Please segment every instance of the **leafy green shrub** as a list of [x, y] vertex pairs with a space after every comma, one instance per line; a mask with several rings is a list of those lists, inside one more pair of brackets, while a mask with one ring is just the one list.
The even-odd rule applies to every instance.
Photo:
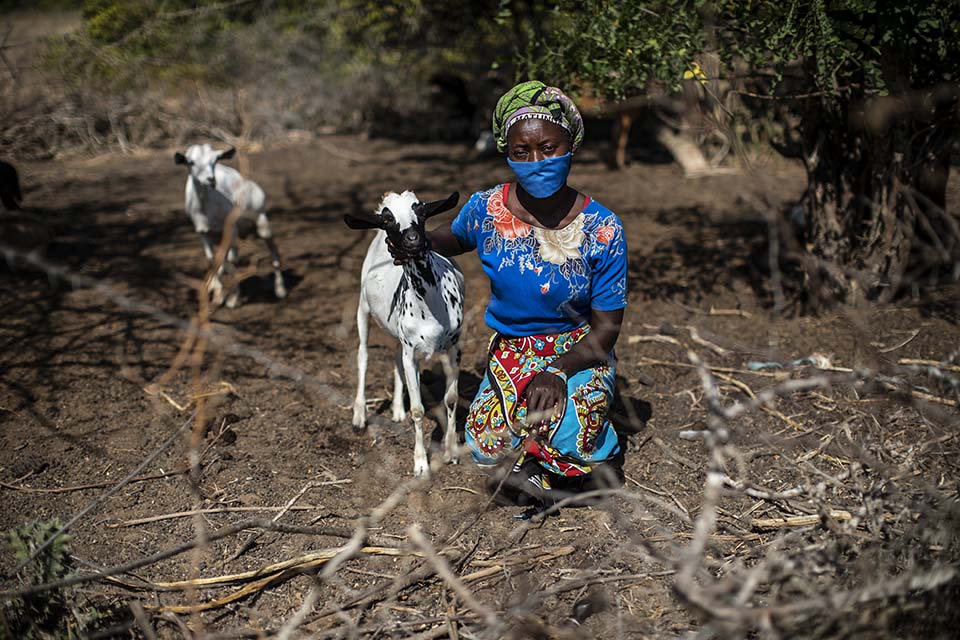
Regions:
[[[0, 604], [0, 639], [35, 640], [54, 638], [71, 639], [85, 637], [92, 631], [103, 627], [116, 616], [109, 608], [96, 608], [69, 589], [56, 589], [11, 599]], [[17, 575], [19, 584], [23, 587], [51, 582], [65, 577], [71, 570], [69, 536], [61, 534], [32, 560], [27, 559], [62, 526], [57, 519], [45, 522], [39, 521], [20, 525], [6, 534], [7, 547], [13, 552], [17, 564], [26, 563]]]

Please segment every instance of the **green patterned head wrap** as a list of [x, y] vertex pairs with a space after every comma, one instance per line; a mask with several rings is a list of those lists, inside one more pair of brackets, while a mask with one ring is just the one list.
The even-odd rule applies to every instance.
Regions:
[[571, 152], [576, 152], [582, 144], [584, 132], [582, 117], [572, 100], [559, 89], [555, 87], [549, 87], [539, 81], [528, 81], [517, 85], [505, 93], [499, 100], [493, 114], [493, 134], [497, 142], [497, 150], [503, 154], [507, 149], [507, 135], [510, 127], [518, 121], [535, 118], [549, 121], [562, 127], [571, 135]]

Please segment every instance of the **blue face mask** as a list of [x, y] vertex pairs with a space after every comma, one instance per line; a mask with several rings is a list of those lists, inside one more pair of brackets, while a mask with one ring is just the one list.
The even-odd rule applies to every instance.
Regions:
[[572, 154], [568, 152], [562, 156], [550, 157], [539, 161], [517, 162], [507, 159], [509, 165], [516, 175], [519, 183], [525, 191], [536, 198], [546, 198], [556, 193], [565, 183], [570, 171]]

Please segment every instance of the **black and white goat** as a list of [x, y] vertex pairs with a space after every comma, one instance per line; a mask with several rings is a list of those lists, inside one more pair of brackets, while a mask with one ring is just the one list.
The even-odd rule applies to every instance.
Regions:
[[[274, 273], [274, 293], [280, 299], [287, 295], [282, 276], [280, 258], [265, 211], [266, 198], [262, 189], [254, 181], [244, 178], [236, 169], [219, 164], [220, 160], [232, 158], [236, 152], [233, 147], [223, 151], [216, 151], [208, 144], [190, 146], [185, 154], [175, 153], [175, 163], [187, 166], [189, 173], [185, 188], [185, 209], [201, 239], [208, 260], [214, 260], [214, 245], [223, 232], [232, 211], [238, 211], [232, 230], [233, 236], [224, 262], [214, 275], [211, 285], [214, 303], [218, 305], [224, 303], [224, 292], [221, 277], [224, 269], [232, 271], [237, 258], [237, 238], [248, 235], [255, 228], [256, 235], [264, 241], [270, 251]], [[240, 291], [235, 288], [226, 299], [226, 306], [233, 309], [236, 305]]]
[[[438, 355], [446, 378], [444, 399], [447, 421], [444, 440], [445, 458], [448, 462], [457, 463], [456, 416], [460, 351], [459, 340], [463, 316], [464, 294], [464, 276], [454, 262], [427, 249], [425, 225], [426, 219], [456, 206], [460, 194], [454, 193], [444, 201], [422, 204], [411, 190], [399, 194], [387, 192], [374, 214], [344, 217], [345, 224], [355, 229], [375, 228], [379, 230], [369, 247], [362, 267], [360, 300], [357, 315], [359, 346], [357, 358], [359, 381], [353, 412], [353, 427], [359, 431], [366, 426], [365, 385], [369, 315], [373, 315], [381, 326], [401, 342], [395, 361], [392, 419], [398, 423], [405, 419], [403, 387], [405, 380], [415, 430], [414, 475], [420, 477], [429, 476], [429, 470], [423, 432], [423, 408], [416, 354]], [[393, 245], [408, 255], [422, 255], [399, 266], [395, 265], [386, 243], [388, 236]]]

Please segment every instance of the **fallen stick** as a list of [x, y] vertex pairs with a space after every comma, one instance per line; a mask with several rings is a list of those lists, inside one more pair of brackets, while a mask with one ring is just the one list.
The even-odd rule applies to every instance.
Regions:
[[[754, 541], [762, 540], [762, 535], [755, 533], [744, 533], [736, 535], [728, 534], [711, 534], [709, 539], [719, 542], [731, 542]], [[649, 537], [645, 539], [650, 542], [666, 542], [681, 539], [692, 539], [694, 533], [688, 532], [679, 532], [674, 534]]]
[[474, 495], [479, 495], [479, 492], [473, 489], [468, 487], [458, 486], [450, 486], [448, 487], [443, 487], [443, 490], [448, 491], [457, 490], [466, 492], [470, 493]]
[[[912, 389], [909, 390], [910, 395], [916, 398], [953, 407], [958, 406], [956, 401], [943, 398], [922, 392]], [[884, 386], [893, 391], [897, 391], [898, 390], [891, 385], [884, 384]]]
[[[763, 371], [753, 371], [728, 367], [708, 366], [706, 367], [712, 372], [736, 373], [764, 377], [778, 378], [783, 377], [783, 373], [775, 373]], [[696, 369], [696, 366], [685, 362], [659, 360], [643, 356], [640, 356], [640, 366], [658, 366], [688, 368]]]
[[[262, 512], [283, 511], [285, 507], [229, 507], [200, 509], [183, 511], [136, 519], [106, 525], [106, 527], [111, 529], [128, 527], [133, 526], [167, 520], [195, 516], [194, 515], [239, 512]], [[288, 510], [301, 511], [311, 511], [324, 509], [324, 507], [308, 505], [301, 506], [292, 506]]]
[[[918, 336], [920, 332], [919, 328], [913, 331], [911, 336], [899, 343], [893, 346], [878, 348], [879, 353], [888, 353], [896, 350], [901, 348], [910, 342]], [[874, 346], [881, 347], [880, 343], [870, 343]]]
[[729, 355], [730, 351], [712, 342], [701, 337], [697, 328], [691, 325], [688, 325], [684, 327], [689, 331], [690, 337], [693, 342], [711, 350], [721, 356]]
[[454, 598], [449, 598], [447, 605], [447, 609], [445, 613], [445, 623], [448, 628], [448, 633], [450, 640], [460, 640], [458, 615]]
[[[631, 335], [627, 337], [627, 344], [635, 344], [641, 342], [653, 342], [667, 344], [680, 347], [684, 346], [675, 338], [658, 332], [658, 334], [641, 334]], [[687, 329], [692, 341], [722, 356], [728, 355], [730, 351], [714, 343], [703, 338], [700, 334], [697, 328], [691, 325], [687, 325], [682, 328]]]
[[529, 564], [530, 568], [538, 563], [556, 559], [574, 553], [576, 547], [570, 546], [566, 546], [544, 551], [542, 555], [534, 557], [526, 556], [515, 558], [507, 558], [501, 561], [475, 560], [469, 564], [479, 566], [488, 565], [487, 567], [461, 577], [460, 580], [464, 582], [472, 582], [502, 572], [508, 567], [514, 567], [518, 565]]
[[[63, 493], [86, 490], [110, 487], [122, 482], [124, 480], [117, 480], [56, 488], [37, 488], [33, 487], [17, 486], [0, 481], [0, 486], [12, 490], [34, 493]], [[132, 483], [164, 478], [185, 474], [189, 469], [185, 468], [174, 471], [141, 475], [128, 480], [127, 483]]]
[[[216, 586], [247, 580], [258, 575], [267, 575], [223, 597], [197, 604], [183, 605], [152, 605], [145, 608], [160, 613], [167, 612], [189, 614], [205, 611], [221, 607], [263, 590], [272, 585], [302, 574], [307, 571], [324, 565], [339, 555], [346, 547], [325, 550], [252, 571], [238, 574], [167, 583], [155, 583], [159, 587], [186, 589]], [[360, 550], [360, 554], [373, 555], [386, 555], [399, 556], [420, 554], [402, 549], [383, 547], [365, 547]]]
[[749, 312], [738, 309], [717, 309], [711, 305], [710, 310], [703, 310], [695, 307], [689, 306], [679, 302], [673, 301], [674, 304], [694, 313], [711, 316], [738, 316], [748, 319], [752, 319], [753, 316]]
[[795, 463], [799, 464], [810, 460], [823, 452], [826, 448], [834, 439], [834, 434], [829, 434], [824, 438], [819, 446], [814, 450], [809, 451], [799, 456], [795, 459]]
[[221, 395], [233, 394], [239, 396], [234, 386], [228, 382], [222, 380], [218, 383], [220, 388], [195, 394], [189, 398], [185, 404], [179, 403], [163, 390], [159, 384], [150, 384], [143, 388], [143, 391], [152, 396], [159, 396], [165, 400], [179, 411], [183, 412], [190, 408], [199, 399]]
[[654, 342], [673, 345], [676, 346], [682, 346], [680, 342], [674, 338], [668, 336], [658, 335], [631, 335], [627, 337], [627, 344], [635, 344], [641, 342]]
[[[751, 521], [751, 527], [762, 529], [773, 529], [793, 527], [811, 526], [819, 523], [823, 520], [819, 514], [810, 514], [812, 515], [794, 516], [783, 518], [759, 519]], [[846, 522], [852, 520], [853, 516], [850, 512], [843, 510], [831, 510], [829, 516], [837, 521]], [[897, 517], [889, 513], [883, 513], [884, 522], [892, 523], [897, 521]], [[919, 514], [915, 513], [911, 515], [915, 522], [919, 517]]]
[[[819, 514], [810, 515], [794, 516], [783, 518], [759, 519], [755, 519], [751, 521], [751, 526], [756, 529], [767, 530], [796, 527], [810, 526], [819, 524], [822, 520]], [[841, 521], [850, 521], [852, 518], [852, 514], [844, 510], [832, 510], [829, 514], [831, 518]]]
[[[175, 589], [201, 588], [225, 585], [263, 577], [269, 574], [275, 574], [285, 571], [304, 567], [308, 568], [327, 561], [342, 551], [344, 547], [336, 547], [315, 552], [256, 569], [236, 574], [231, 574], [212, 577], [170, 582], [156, 582], [152, 584], [157, 587]], [[368, 546], [361, 548], [359, 552], [362, 555], [401, 556], [421, 556], [420, 552], [412, 552], [401, 548]]]
[[896, 362], [903, 365], [917, 365], [930, 366], [949, 371], [960, 373], [960, 366], [956, 365], [944, 364], [938, 361], [922, 359], [902, 358]]

